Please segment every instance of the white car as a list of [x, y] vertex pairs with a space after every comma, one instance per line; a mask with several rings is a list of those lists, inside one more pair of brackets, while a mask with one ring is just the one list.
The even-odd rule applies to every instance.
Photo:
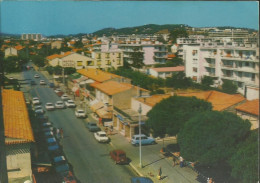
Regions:
[[35, 73], [34, 78], [40, 78], [40, 77], [37, 73], [36, 75]]
[[64, 102], [62, 101], [57, 101], [55, 104], [55, 108], [57, 108], [61, 109], [65, 108]]
[[61, 97], [62, 100], [69, 100], [69, 96], [67, 94], [63, 94]]
[[95, 133], [94, 134], [95, 139], [99, 142], [108, 142], [109, 140], [109, 139], [104, 131], [100, 131]]
[[54, 92], [57, 93], [62, 92], [62, 90], [60, 89], [55, 89]]
[[73, 100], [67, 100], [65, 103], [66, 106], [69, 107], [76, 107], [76, 105]]
[[40, 80], [40, 85], [46, 85], [45, 81], [44, 80]]
[[32, 100], [33, 105], [40, 104], [40, 101], [38, 97], [34, 97]]
[[45, 106], [46, 110], [54, 110], [55, 108], [53, 104], [51, 103], [46, 103]]
[[79, 118], [81, 117], [84, 118], [86, 117], [85, 111], [81, 109], [77, 109], [75, 112], [75, 116]]
[[40, 114], [44, 114], [44, 110], [43, 110], [42, 106], [35, 106], [35, 113]]

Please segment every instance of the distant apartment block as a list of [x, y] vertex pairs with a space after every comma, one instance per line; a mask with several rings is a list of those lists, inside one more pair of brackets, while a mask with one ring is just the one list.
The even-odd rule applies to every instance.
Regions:
[[17, 56], [18, 54], [18, 53], [17, 49], [16, 49], [12, 47], [8, 47], [10, 48], [6, 48], [5, 51], [5, 57], [13, 56]]
[[22, 40], [33, 40], [38, 41], [42, 39], [42, 34], [32, 33], [34, 34], [22, 34], [21, 37]]
[[193, 46], [187, 45], [183, 46], [185, 67], [185, 72], [187, 77], [191, 77], [195, 82], [201, 82], [201, 79], [205, 76], [209, 76], [215, 78], [215, 85], [218, 86], [222, 84], [224, 80], [230, 80], [234, 82], [238, 87], [238, 91], [246, 96], [246, 98], [250, 100], [258, 98], [259, 92], [259, 49], [255, 44], [239, 45], [235, 43], [229, 44], [220, 45], [214, 44], [213, 45], [204, 43], [199, 46]]

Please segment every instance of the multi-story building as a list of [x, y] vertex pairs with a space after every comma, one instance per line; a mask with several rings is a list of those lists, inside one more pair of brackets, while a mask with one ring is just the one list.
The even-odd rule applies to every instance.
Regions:
[[124, 61], [130, 63], [130, 64], [133, 63], [133, 53], [136, 52], [142, 52], [143, 54], [143, 63], [147, 66], [156, 64], [161, 63], [165, 63], [167, 59], [167, 55], [168, 51], [167, 44], [163, 44], [157, 41], [153, 42], [149, 41], [143, 41], [141, 42], [120, 44], [118, 45], [119, 47], [123, 52]]
[[198, 46], [189, 46], [187, 45], [183, 46], [184, 53], [185, 71], [187, 77], [191, 77], [195, 81], [200, 82], [203, 76], [210, 76], [215, 78], [215, 86], [223, 84], [223, 80], [230, 80], [234, 82], [238, 87], [238, 91], [243, 94], [249, 99], [253, 99], [258, 98], [259, 92], [259, 48], [257, 48], [256, 44], [248, 45], [250, 44], [244, 45], [232, 44], [216, 45], [218, 44], [210, 45], [205, 43]]
[[32, 33], [34, 34], [22, 34], [21, 37], [22, 40], [33, 40], [38, 41], [42, 39], [42, 35], [40, 34]]
[[92, 58], [94, 61], [95, 59], [96, 67], [99, 68], [105, 69], [109, 68], [113, 68], [117, 69], [118, 67], [123, 66], [123, 54], [122, 50], [118, 49], [117, 45], [115, 44], [111, 44], [107, 43], [101, 44], [98, 43], [93, 45]]

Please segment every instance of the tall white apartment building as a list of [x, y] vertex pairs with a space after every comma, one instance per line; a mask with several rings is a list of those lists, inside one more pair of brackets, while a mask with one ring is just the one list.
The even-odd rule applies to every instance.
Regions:
[[199, 46], [193, 46], [185, 45], [183, 46], [184, 54], [185, 69], [186, 77], [191, 77], [194, 81], [201, 82], [201, 79], [205, 76], [209, 76], [215, 78], [215, 86], [221, 85], [225, 79], [233, 81], [238, 87], [238, 91], [250, 100], [253, 99], [258, 98], [259, 94], [259, 49], [256, 44], [239, 45], [234, 43], [235, 44], [229, 45], [225, 44], [224, 46], [216, 45], [209, 45], [204, 43]]
[[22, 34], [21, 37], [22, 40], [33, 40], [38, 41], [42, 39], [42, 35], [41, 34], [37, 34], [33, 33], [35, 34]]

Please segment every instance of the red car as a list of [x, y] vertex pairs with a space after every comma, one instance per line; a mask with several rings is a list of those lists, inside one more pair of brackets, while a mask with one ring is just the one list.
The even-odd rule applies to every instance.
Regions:
[[66, 172], [66, 175], [63, 175], [63, 179], [62, 183], [74, 183], [78, 182], [76, 181], [74, 176], [73, 175], [71, 171], [70, 170], [67, 174]]
[[110, 157], [114, 160], [116, 164], [127, 164], [128, 162], [126, 155], [126, 153], [122, 150], [121, 150], [117, 149], [119, 150], [114, 150], [110, 152]]

